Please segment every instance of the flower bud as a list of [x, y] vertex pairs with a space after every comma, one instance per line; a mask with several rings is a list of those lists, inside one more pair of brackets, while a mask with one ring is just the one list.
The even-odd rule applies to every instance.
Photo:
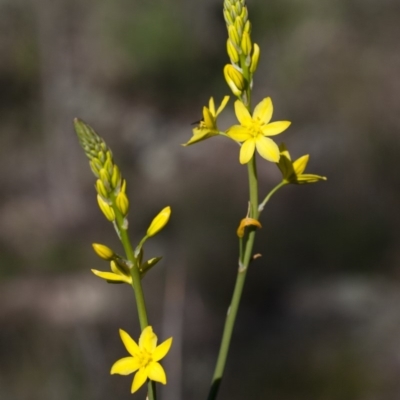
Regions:
[[115, 219], [115, 213], [111, 206], [99, 195], [97, 195], [98, 204], [101, 210], [107, 219], [111, 222], [113, 222]]
[[228, 35], [232, 42], [238, 47], [240, 47], [240, 39], [237, 31], [234, 25], [232, 25], [228, 27]]
[[116, 198], [116, 206], [123, 216], [126, 216], [128, 212], [129, 208], [129, 201], [125, 193], [123, 192], [119, 192]]
[[98, 179], [96, 182], [96, 190], [98, 194], [105, 198], [109, 197], [108, 196], [108, 193], [102, 181], [103, 180]]
[[100, 163], [104, 165], [105, 161], [106, 161], [106, 157], [104, 152], [101, 151], [97, 153], [97, 157], [100, 162]]
[[229, 11], [225, 10], [223, 12], [225, 21], [227, 25], [231, 25], [233, 24], [233, 20]]
[[147, 231], [147, 237], [151, 237], [155, 235], [164, 228], [167, 223], [168, 223], [171, 213], [171, 208], [168, 206], [163, 209], [153, 220], [150, 225]]
[[237, 96], [240, 96], [245, 88], [245, 81], [243, 75], [235, 68], [232, 65], [228, 64], [224, 67], [224, 74], [226, 81], [234, 94]]
[[239, 55], [236, 48], [230, 39], [228, 37], [227, 44], [227, 52], [231, 62], [237, 64], [239, 60]]
[[89, 163], [91, 169], [93, 173], [96, 177], [99, 177], [99, 172], [102, 167], [102, 166], [98, 159], [97, 158], [93, 158]]
[[114, 257], [114, 253], [110, 248], [106, 246], [101, 244], [93, 243], [92, 246], [97, 255], [101, 258], [105, 260], [110, 260]]
[[142, 278], [153, 266], [154, 266], [163, 258], [161, 257], [156, 257], [149, 260], [142, 264], [141, 265], [139, 269]]
[[252, 73], [254, 73], [256, 70], [257, 69], [260, 55], [260, 50], [259, 46], [255, 43], [254, 42], [253, 49], [253, 53], [251, 58], [250, 71]]
[[113, 172], [113, 162], [111, 158], [107, 158], [107, 159], [104, 164], [104, 168], [108, 173], [110, 176], [110, 178]]
[[121, 179], [121, 174], [118, 166], [114, 164], [111, 178], [111, 184], [114, 189], [118, 187], [120, 183]]
[[242, 11], [243, 6], [241, 2], [237, 2], [235, 6], [235, 10], [237, 15], [240, 15]]
[[243, 52], [246, 56], [250, 54], [251, 52], [252, 45], [251, 41], [250, 36], [247, 32], [243, 32], [241, 44], [241, 48]]
[[240, 15], [240, 18], [245, 22], [249, 21], [248, 20], [248, 12], [247, 7], [243, 7], [242, 11]]
[[120, 191], [126, 193], [126, 181], [127, 180], [123, 179]]
[[235, 27], [239, 38], [242, 36], [244, 24], [242, 18], [238, 17], [236, 17], [234, 24]]
[[109, 174], [105, 168], [102, 168], [100, 171], [99, 176], [105, 187], [107, 191], [109, 191], [111, 190], [110, 183], [110, 179], [111, 179]]

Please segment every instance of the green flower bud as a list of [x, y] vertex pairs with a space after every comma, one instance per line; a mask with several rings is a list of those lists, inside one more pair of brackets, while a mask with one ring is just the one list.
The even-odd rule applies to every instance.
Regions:
[[239, 60], [239, 55], [236, 48], [230, 39], [228, 39], [227, 42], [227, 52], [231, 62], [237, 64]]
[[125, 193], [123, 192], [119, 192], [116, 198], [116, 206], [123, 216], [126, 216], [128, 212], [129, 208], [129, 201]]
[[244, 27], [244, 31], [248, 33], [249, 35], [251, 32], [251, 24], [249, 20], [245, 23]]
[[140, 270], [141, 277], [145, 277], [143, 276], [153, 267], [163, 258], [161, 257], [156, 257], [151, 259], [140, 265], [139, 272]]
[[223, 11], [224, 17], [224, 18], [226, 22], [227, 25], [233, 25], [234, 22], [229, 11], [225, 10]]
[[121, 178], [121, 174], [118, 166], [114, 164], [113, 168], [111, 180], [111, 185], [114, 189], [120, 186]]
[[243, 5], [239, 2], [237, 2], [235, 8], [236, 14], [239, 15], [241, 14], [243, 7]]
[[108, 193], [102, 181], [103, 180], [98, 179], [96, 182], [96, 190], [98, 194], [105, 198], [109, 197], [108, 196]]
[[115, 213], [112, 207], [98, 194], [97, 197], [99, 207], [107, 219], [111, 222], [113, 222], [115, 219]]
[[124, 179], [123, 178], [121, 187], [120, 191], [124, 193], [126, 193], [126, 180]]
[[[100, 170], [100, 174], [99, 178], [100, 178], [107, 192], [111, 192], [112, 188], [111, 187], [111, 177], [107, 170], [103, 168], [103, 169]], [[107, 195], [106, 197], [108, 197]]]
[[91, 169], [93, 173], [96, 177], [99, 177], [99, 172], [102, 167], [101, 165], [99, 166], [94, 160], [96, 159], [92, 159], [89, 163]]
[[240, 46], [240, 38], [236, 29], [235, 26], [232, 25], [228, 27], [228, 35], [232, 42], [239, 48]]
[[243, 32], [241, 44], [241, 48], [243, 52], [246, 56], [250, 54], [251, 53], [252, 45], [250, 37], [250, 36], [246, 31], [244, 32]]
[[237, 33], [240, 39], [241, 35], [242, 37], [243, 28], [244, 26], [243, 21], [240, 17], [236, 17], [234, 25], [236, 29]]
[[104, 169], [105, 169], [111, 178], [113, 171], [113, 161], [109, 158], [108, 157], [104, 164]]

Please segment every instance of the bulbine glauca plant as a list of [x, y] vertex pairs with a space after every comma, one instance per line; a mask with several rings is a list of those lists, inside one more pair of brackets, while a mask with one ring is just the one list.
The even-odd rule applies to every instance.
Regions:
[[[233, 330], [250, 261], [260, 256], [252, 253], [257, 229], [262, 227], [260, 216], [271, 197], [280, 189], [289, 184], [308, 184], [327, 179], [322, 176], [304, 173], [310, 156], [305, 155], [293, 161], [285, 144], [278, 144], [271, 138], [286, 131], [292, 123], [288, 121], [273, 121], [273, 103], [270, 97], [262, 98], [253, 108], [252, 101], [253, 77], [257, 70], [261, 52], [259, 46], [251, 39], [251, 25], [245, 0], [224, 0], [223, 12], [228, 34], [226, 50], [230, 61], [223, 69], [224, 77], [235, 99], [234, 109], [238, 123], [222, 131], [217, 124], [218, 117], [231, 99], [226, 95], [217, 109], [212, 96], [207, 106], [203, 107], [202, 119], [193, 130], [193, 135], [184, 146], [189, 146], [216, 136], [222, 136], [237, 143], [239, 147], [239, 162], [247, 167], [249, 186], [249, 202], [236, 231], [239, 242], [239, 252], [236, 281], [230, 306], [227, 314], [217, 361], [208, 396], [208, 400], [216, 399], [224, 371]], [[132, 286], [135, 296], [140, 325], [142, 331], [137, 344], [124, 330], [120, 330], [121, 339], [130, 355], [115, 362], [111, 369], [111, 374], [127, 375], [135, 372], [131, 390], [133, 394], [148, 380], [148, 400], [156, 399], [155, 382], [166, 383], [166, 373], [159, 362], [168, 352], [172, 343], [172, 337], [157, 346], [157, 337], [149, 324], [141, 282], [142, 277], [162, 258], [158, 257], [144, 261], [144, 245], [147, 240], [158, 233], [167, 224], [172, 210], [167, 206], [152, 221], [146, 233], [136, 247], [132, 247], [128, 233], [128, 222], [129, 200], [126, 194], [126, 181], [122, 176], [119, 167], [115, 164], [111, 151], [103, 140], [86, 123], [75, 119], [75, 127], [80, 143], [88, 157], [91, 169], [97, 179], [95, 184], [98, 204], [105, 217], [113, 224], [126, 254], [120, 256], [107, 246], [100, 244], [93, 244], [94, 251], [102, 259], [110, 262], [110, 271], [91, 270], [95, 275], [111, 283], [126, 283]], [[282, 180], [259, 200], [259, 187], [257, 175], [257, 154], [261, 157], [261, 161], [281, 170]]]
[[128, 333], [120, 328], [120, 337], [130, 356], [121, 359], [115, 362], [111, 369], [111, 374], [117, 374], [126, 375], [135, 373], [131, 388], [131, 393], [135, 392], [148, 380], [148, 398], [152, 400], [156, 398], [155, 382], [166, 384], [167, 380], [165, 372], [159, 361], [167, 355], [172, 343], [172, 337], [157, 346], [157, 337], [149, 323], [141, 281], [145, 274], [160, 261], [161, 256], [144, 261], [144, 243], [163, 229], [168, 222], [171, 214], [171, 207], [165, 207], [153, 220], [149, 226], [146, 233], [135, 248], [132, 247], [128, 231], [129, 226], [128, 222], [129, 202], [126, 192], [127, 181], [122, 177], [119, 167], [114, 162], [112, 153], [102, 138], [97, 135], [92, 128], [76, 118], [75, 123], [75, 129], [82, 147], [87, 155], [91, 169], [97, 179], [95, 185], [97, 193], [97, 201], [100, 209], [108, 221], [112, 223], [124, 249], [125, 255], [121, 256], [108, 247], [102, 244], [93, 244], [94, 251], [100, 258], [110, 263], [110, 271], [106, 272], [92, 269], [94, 274], [110, 283], [126, 283], [132, 286], [135, 296], [140, 325], [142, 332], [137, 343]]

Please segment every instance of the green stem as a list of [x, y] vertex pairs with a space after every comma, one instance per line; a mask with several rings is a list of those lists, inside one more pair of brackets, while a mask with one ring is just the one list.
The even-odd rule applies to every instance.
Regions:
[[275, 193], [281, 188], [287, 184], [289, 183], [285, 181], [282, 181], [271, 190], [260, 205], [258, 207], [258, 212], [261, 213], [268, 202], [274, 193]]
[[154, 381], [150, 380], [148, 382], [148, 398], [149, 400], [153, 399], [156, 400], [156, 385]]
[[[133, 264], [132, 268], [130, 270], [132, 278], [132, 287], [134, 292], [139, 319], [140, 327], [142, 331], [149, 325], [145, 301], [140, 275], [139, 266], [132, 247], [127, 230], [127, 227], [124, 226], [124, 218], [115, 205], [115, 199], [112, 199], [113, 203], [113, 208], [116, 215], [116, 223], [118, 227], [120, 238], [128, 260]], [[154, 381], [148, 380], [148, 400], [156, 400], [156, 386]]]
[[[240, 248], [241, 252], [239, 262], [239, 267], [231, 303], [227, 313], [221, 344], [208, 398], [208, 400], [212, 400], [216, 399], [221, 381], [223, 376], [234, 326], [240, 302], [248, 268], [250, 261], [255, 238], [255, 228], [251, 227], [244, 246], [240, 243]], [[255, 154], [252, 159], [248, 164], [249, 185], [250, 193], [250, 216], [255, 219], [258, 219], [258, 186]]]

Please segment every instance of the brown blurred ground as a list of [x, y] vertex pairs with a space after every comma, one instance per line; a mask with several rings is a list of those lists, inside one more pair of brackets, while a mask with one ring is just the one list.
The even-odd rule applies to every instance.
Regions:
[[[222, 1], [48, 0], [1, 0], [0, 5], [0, 386], [0, 400], [130, 399], [130, 378], [109, 376], [110, 365], [125, 354], [117, 334], [119, 327], [139, 336], [130, 287], [110, 286], [92, 276], [89, 268], [106, 268], [91, 250], [90, 242], [102, 242], [119, 249], [115, 235], [96, 207], [92, 176], [72, 130], [72, 119], [77, 116], [88, 122], [105, 138], [128, 180], [132, 207], [130, 222], [133, 236], [137, 241], [153, 216], [166, 205], [172, 205], [173, 217], [170, 226], [148, 245], [148, 255], [165, 257], [144, 282], [152, 322], [161, 339], [174, 335], [174, 348], [165, 364], [170, 382], [160, 397], [164, 400], [205, 399], [236, 271], [237, 246], [234, 232], [247, 207], [246, 168], [239, 166], [237, 145], [218, 138], [189, 148], [179, 146], [191, 136], [191, 123], [199, 119], [201, 108], [212, 94], [218, 100], [228, 93], [221, 71], [226, 60], [224, 24], [221, 15]], [[255, 250], [263, 254], [250, 271], [221, 393], [221, 399], [328, 400], [395, 400], [400, 398], [400, 248], [400, 184], [398, 173], [400, 142], [400, 3], [396, 0], [250, 0], [248, 4], [253, 27], [253, 38], [262, 48], [262, 58], [255, 82], [255, 101], [269, 95], [274, 99], [276, 119], [291, 119], [293, 127], [276, 139], [285, 140], [294, 156], [311, 153], [310, 172], [329, 176], [328, 183], [284, 189], [273, 198], [264, 215]], [[261, 162], [259, 172], [264, 193], [279, 179], [275, 166]], [[235, 121], [231, 108], [221, 118], [222, 129]]]

